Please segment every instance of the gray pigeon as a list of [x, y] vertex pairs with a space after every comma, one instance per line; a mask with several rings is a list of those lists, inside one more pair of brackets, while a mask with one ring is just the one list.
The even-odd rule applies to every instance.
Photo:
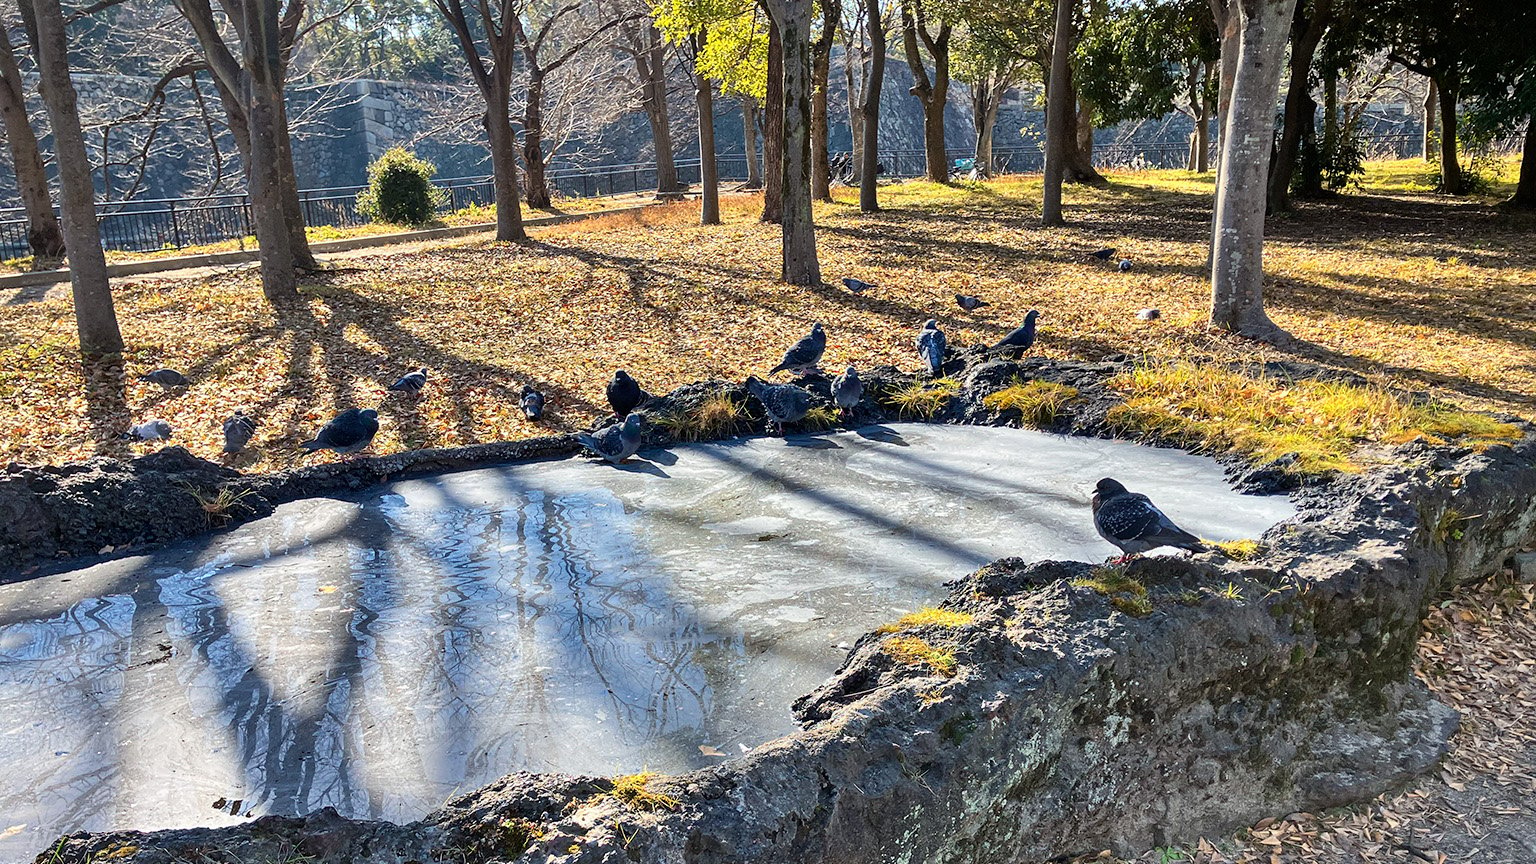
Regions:
[[834, 378], [831, 389], [834, 401], [845, 416], [849, 413], [861, 402], [864, 390], [864, 385], [854, 365], [850, 364], [843, 373]]
[[223, 452], [227, 454], [235, 454], [241, 452], [248, 444], [256, 431], [257, 425], [254, 419], [240, 410], [236, 410], [233, 415], [224, 421], [222, 428], [225, 442]]
[[300, 447], [309, 451], [332, 450], [340, 455], [354, 454], [366, 448], [371, 442], [379, 429], [378, 414], [377, 410], [349, 408], [335, 417], [318, 431], [314, 439], [301, 443]]
[[1135, 556], [1159, 547], [1168, 546], [1195, 552], [1208, 551], [1199, 538], [1177, 526], [1143, 494], [1129, 492], [1121, 483], [1109, 478], [1098, 481], [1091, 503], [1095, 528], [1104, 539], [1117, 547], [1127, 556]]
[[785, 424], [797, 422], [805, 417], [811, 406], [811, 398], [809, 392], [793, 385], [767, 383], [753, 376], [746, 380], [745, 385], [750, 394], [761, 402], [769, 419], [777, 428], [779, 434], [783, 436]]
[[161, 440], [169, 440], [172, 436], [172, 429], [169, 423], [162, 419], [151, 419], [130, 427], [129, 431], [122, 433], [119, 437], [124, 440], [129, 440], [139, 442], [149, 442]]
[[916, 338], [916, 349], [932, 375], [936, 377], [941, 373], [947, 346], [947, 337], [938, 327], [936, 319], [927, 319]]
[[524, 385], [521, 392], [520, 407], [526, 419], [536, 422], [542, 418], [545, 404], [545, 396], [530, 385]]
[[991, 304], [977, 297], [955, 293], [954, 298], [958, 306], [966, 311], [973, 311], [982, 307], [990, 306]]
[[1160, 318], [1160, 310], [1153, 308], [1145, 308], [1140, 310], [1136, 313], [1136, 317], [1141, 320], [1146, 321], [1156, 320]]
[[183, 375], [174, 369], [166, 368], [161, 368], [139, 376], [139, 380], [157, 384], [166, 389], [189, 386], [191, 382]]
[[876, 284], [867, 282], [851, 277], [845, 277], [840, 281], [852, 292], [858, 294], [870, 289], [880, 287]]
[[799, 340], [786, 351], [780, 364], [769, 371], [769, 375], [782, 371], [789, 371], [802, 375], [815, 370], [826, 348], [826, 334], [820, 322], [814, 322], [809, 334]]
[[422, 367], [417, 370], [402, 376], [387, 388], [389, 391], [402, 393], [412, 396], [418, 396], [427, 384], [428, 371], [426, 367]]
[[627, 415], [622, 424], [613, 424], [594, 433], [578, 433], [576, 436], [579, 442], [585, 446], [596, 455], [611, 463], [619, 464], [636, 454], [641, 444], [641, 414], [631, 412]]
[[1118, 264], [1118, 269], [1122, 272], [1129, 272], [1132, 268], [1132, 262], [1128, 259], [1121, 259]]
[[1107, 248], [1103, 248], [1088, 254], [1092, 257], [1102, 261], [1108, 261], [1118, 251], [1112, 247]]
[[992, 348], [1012, 348], [1027, 351], [1032, 347], [1036, 339], [1036, 323], [1040, 313], [1032, 308], [1026, 314], [1023, 324], [1006, 335]]

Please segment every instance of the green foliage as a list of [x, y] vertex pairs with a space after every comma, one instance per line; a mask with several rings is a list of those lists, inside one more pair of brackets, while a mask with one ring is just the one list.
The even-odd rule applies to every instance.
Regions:
[[719, 82], [723, 94], [763, 99], [766, 95], [768, 39], [767, 20], [751, 0], [652, 0], [652, 12], [656, 25], [668, 42], [679, 46], [698, 36], [701, 44], [694, 58], [695, 71], [706, 78]]
[[1111, 5], [1088, 19], [1074, 50], [1074, 82], [1081, 96], [1095, 107], [1095, 123], [1108, 126], [1123, 121], [1160, 117], [1168, 112], [1187, 88], [1187, 71], [1217, 57], [1218, 50], [1213, 21], [1204, 0], [1179, 0], [1167, 3]]
[[358, 211], [372, 221], [408, 225], [421, 225], [433, 220], [437, 210], [446, 200], [446, 194], [431, 184], [431, 178], [437, 172], [434, 165], [397, 146], [385, 152], [368, 167], [369, 185], [358, 197]]

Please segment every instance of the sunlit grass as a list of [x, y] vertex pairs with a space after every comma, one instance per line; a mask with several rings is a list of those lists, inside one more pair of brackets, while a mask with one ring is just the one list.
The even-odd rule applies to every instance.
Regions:
[[958, 661], [953, 651], [945, 648], [938, 647], [919, 637], [913, 636], [894, 636], [882, 642], [882, 650], [899, 663], [910, 665], [924, 665], [935, 674], [944, 677], [954, 677], [958, 670]]
[[924, 607], [917, 611], [903, 616], [896, 621], [879, 627], [876, 632], [882, 634], [896, 633], [928, 626], [947, 628], [958, 628], [970, 625], [974, 620], [974, 616], [968, 613], [942, 609], [935, 607]]
[[607, 794], [633, 808], [646, 812], [655, 812], [676, 810], [680, 805], [680, 801], [674, 796], [652, 790], [649, 785], [662, 775], [651, 771], [644, 771], [634, 774], [618, 776], [611, 779], [612, 787]]
[[1016, 380], [1009, 386], [989, 394], [983, 400], [983, 404], [994, 411], [1018, 410], [1021, 414], [1021, 423], [1027, 427], [1039, 428], [1052, 425], [1061, 417], [1064, 407], [1079, 397], [1079, 391], [1073, 387], [1052, 382], [1035, 380], [1024, 383]]
[[713, 440], [738, 434], [746, 430], [751, 420], [743, 404], [725, 393], [718, 393], [708, 397], [692, 408], [685, 411], [654, 416], [652, 420], [679, 441], [694, 441]]
[[915, 381], [908, 385], [889, 394], [886, 398], [887, 403], [901, 412], [903, 416], [919, 419], [931, 419], [939, 413], [948, 401], [960, 391], [960, 382], [950, 378], [941, 378], [929, 381]]

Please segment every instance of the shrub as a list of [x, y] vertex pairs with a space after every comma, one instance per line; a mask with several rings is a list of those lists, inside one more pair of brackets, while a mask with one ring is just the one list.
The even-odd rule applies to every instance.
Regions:
[[431, 184], [431, 179], [436, 172], [435, 166], [403, 148], [397, 147], [387, 151], [370, 165], [368, 186], [358, 197], [358, 211], [372, 221], [415, 226], [425, 224], [433, 219], [437, 210], [446, 200], [445, 193]]

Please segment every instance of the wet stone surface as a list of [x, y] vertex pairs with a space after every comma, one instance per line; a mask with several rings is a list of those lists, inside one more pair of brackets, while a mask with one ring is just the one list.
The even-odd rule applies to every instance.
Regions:
[[296, 814], [331, 805], [347, 816], [406, 821], [512, 770], [613, 774], [645, 769], [672, 773], [715, 763], [795, 729], [789, 703], [836, 671], [847, 645], [872, 628], [944, 596], [943, 584], [997, 558], [1101, 560], [1115, 551], [1094, 534], [1086, 505], [1095, 480], [1109, 474], [1148, 494], [1188, 529], [1210, 539], [1254, 538], [1293, 512], [1285, 498], [1237, 495], [1215, 461], [1172, 450], [998, 428], [895, 424], [821, 436], [746, 440], [651, 451], [620, 469], [576, 460], [525, 464], [394, 483], [349, 500], [317, 499], [283, 505], [273, 517], [138, 556], [0, 588], [0, 832], [0, 860], [25, 858], [64, 831], [233, 824], [252, 814]]

